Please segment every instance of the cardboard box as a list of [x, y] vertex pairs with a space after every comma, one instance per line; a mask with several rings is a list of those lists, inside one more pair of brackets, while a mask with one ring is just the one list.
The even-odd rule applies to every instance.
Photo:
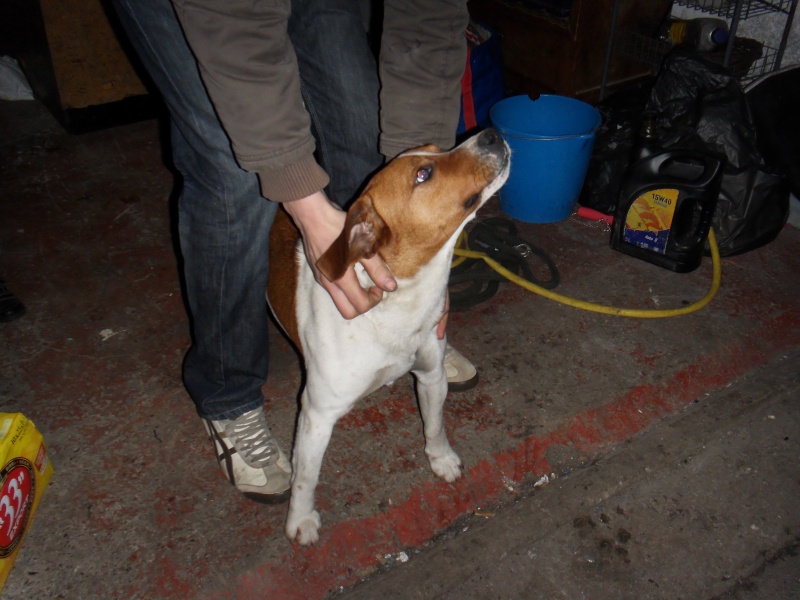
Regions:
[[157, 105], [139, 74], [143, 72], [130, 48], [113, 11], [104, 0], [3, 0], [0, 4], [0, 49], [17, 59], [36, 97], [48, 108], [69, 133], [80, 133], [123, 124], [155, 116]]
[[0, 499], [0, 592], [3, 587], [19, 552], [25, 534], [31, 525], [39, 503], [53, 473], [53, 468], [42, 436], [31, 421], [20, 413], [0, 413]]

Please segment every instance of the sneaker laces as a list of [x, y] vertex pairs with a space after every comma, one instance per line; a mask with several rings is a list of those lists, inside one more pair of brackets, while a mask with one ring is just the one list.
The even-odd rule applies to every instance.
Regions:
[[263, 408], [259, 408], [248, 412], [234, 419], [223, 421], [223, 425], [226, 435], [231, 439], [236, 450], [250, 467], [263, 468], [276, 461], [279, 456], [279, 448], [267, 425]]

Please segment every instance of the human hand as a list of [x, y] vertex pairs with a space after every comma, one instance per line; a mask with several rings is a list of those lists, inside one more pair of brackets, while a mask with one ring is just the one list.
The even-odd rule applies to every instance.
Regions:
[[316, 281], [328, 291], [336, 307], [345, 319], [351, 319], [370, 310], [382, 299], [384, 291], [394, 291], [397, 285], [392, 273], [378, 254], [360, 261], [367, 273], [376, 285], [366, 290], [359, 284], [354, 268], [350, 266], [339, 279], [332, 281], [325, 277], [316, 266], [317, 262], [343, 230], [347, 214], [329, 201], [323, 192], [318, 192], [305, 198], [282, 203], [300, 231], [307, 260], [312, 268]]

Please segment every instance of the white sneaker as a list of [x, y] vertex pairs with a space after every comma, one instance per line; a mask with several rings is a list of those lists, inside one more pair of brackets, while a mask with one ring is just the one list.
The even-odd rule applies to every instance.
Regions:
[[444, 363], [448, 384], [448, 391], [455, 392], [465, 391], [474, 388], [478, 382], [478, 376], [476, 368], [472, 365], [470, 361], [448, 343], [445, 350]]
[[249, 499], [263, 503], [278, 503], [288, 500], [290, 495], [291, 465], [267, 426], [263, 406], [245, 413], [237, 418], [228, 420], [203, 420], [206, 430], [213, 442], [220, 467], [228, 480]]

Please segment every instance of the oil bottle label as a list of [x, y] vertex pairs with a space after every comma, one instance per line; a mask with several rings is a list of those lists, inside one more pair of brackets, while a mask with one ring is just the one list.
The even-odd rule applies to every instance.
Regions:
[[626, 217], [623, 239], [627, 243], [661, 254], [665, 254], [671, 226], [680, 191], [674, 188], [651, 190], [640, 196], [631, 204]]

